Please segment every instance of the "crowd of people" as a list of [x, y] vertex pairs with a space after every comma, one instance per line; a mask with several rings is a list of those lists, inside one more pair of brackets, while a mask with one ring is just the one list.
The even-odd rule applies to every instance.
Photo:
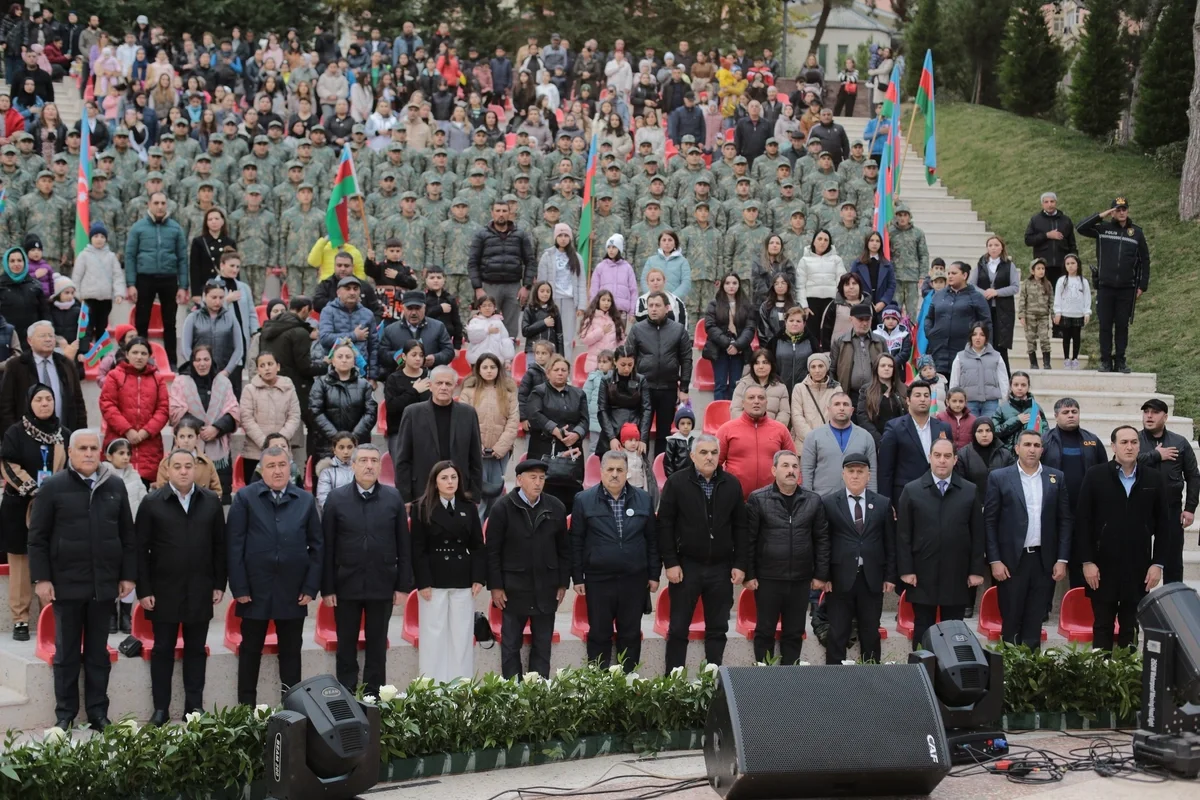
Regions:
[[[1028, 373], [1009, 368], [1016, 320], [1026, 329], [1031, 371], [1048, 368], [1055, 333], [1072, 368], [1097, 286], [1102, 370], [1124, 371], [1128, 321], [1149, 277], [1149, 250], [1122, 197], [1075, 227], [1047, 193], [1025, 236], [1036, 258], [1023, 272], [994, 235], [975, 266], [934, 258], [903, 202], [885, 240], [871, 228], [882, 116], [868, 139], [851, 142], [834, 118], [811, 56], [791, 97], [781, 98], [772, 53], [643, 53], [529, 38], [510, 61], [503, 46], [488, 60], [439, 28], [427, 44], [409, 22], [392, 42], [367, 27], [343, 54], [330, 34], [184, 38], [177, 46], [144, 18], [119, 37], [72, 14], [66, 27], [14, 5], [5, 42], [13, 98], [28, 87], [42, 102], [31, 120], [5, 113], [0, 163], [8, 241], [0, 283], [0, 456], [6, 489], [0, 507], [15, 639], [28, 641], [32, 593], [55, 608], [57, 724], [75, 720], [82, 665], [87, 719], [108, 724], [106, 636], [130, 630], [135, 602], [153, 624], [154, 723], [168, 721], [175, 640], [182, 629], [185, 712], [203, 707], [206, 628], [228, 589], [242, 628], [237, 699], [253, 704], [267, 624], [275, 623], [282, 685], [299, 682], [301, 629], [313, 602], [334, 610], [339, 681], [357, 687], [359, 625], [367, 641], [361, 680], [370, 694], [385, 682], [387, 620], [413, 589], [420, 600], [420, 672], [441, 681], [473, 675], [474, 597], [486, 588], [502, 616], [502, 674], [548, 673], [555, 612], [570, 588], [587, 604], [589, 659], [639, 663], [641, 615], [664, 579], [671, 603], [666, 668], [683, 666], [695, 602], [704, 601], [706, 660], [720, 664], [736, 585], [756, 593], [755, 657], [779, 656], [798, 661], [809, 608], [830, 663], [840, 663], [856, 636], [863, 660], [879, 660], [878, 625], [885, 593], [908, 591], [918, 629], [969, 613], [988, 578], [999, 586], [1005, 640], [1032, 645], [1059, 578], [1089, 588], [1099, 625], [1116, 617], [1128, 645], [1138, 592], [1182, 576], [1182, 532], [1196, 509], [1200, 478], [1191, 444], [1165, 429], [1166, 404], [1147, 400], [1144, 430], [1114, 430], [1112, 464], [1100, 439], [1080, 427], [1078, 402], [1058, 399], [1051, 430]], [[67, 130], [42, 88], [41, 43], [62, 45], [88, 98], [86, 118]], [[323, 209], [341, 146], [349, 146], [364, 192], [349, 199], [349, 241], [330, 242]], [[84, 135], [93, 158], [89, 245], [73, 256], [75, 177]], [[695, 345], [730, 416], [713, 434], [700, 429], [690, 396], [699, 374]], [[591, 132], [598, 138], [589, 262], [576, 244]], [[1116, 512], [1138, 519], [1146, 540], [1126, 541], [1101, 522]], [[1097, 265], [1088, 283], [1074, 234], [1097, 238]], [[867, 70], [876, 99], [893, 54], [883, 47]], [[839, 106], [853, 108], [854, 64], [840, 74]], [[132, 303], [132, 324], [108, 326], [116, 304]], [[100, 384], [99, 412], [83, 403], [83, 380]], [[1102, 481], [1118, 481], [1130, 502], [1118, 510]], [[505, 478], [521, 437], [527, 444], [511, 489]], [[526, 622], [534, 640], [526, 667], [520, 661]]]

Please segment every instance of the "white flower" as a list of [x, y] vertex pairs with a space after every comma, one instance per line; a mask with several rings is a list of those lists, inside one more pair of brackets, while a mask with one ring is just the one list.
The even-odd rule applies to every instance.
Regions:
[[136, 720], [132, 719], [125, 719], [117, 724], [124, 727], [135, 734], [139, 729], [139, 726]]
[[258, 704], [255, 708], [256, 714], [260, 716], [266, 716], [270, 714], [271, 708], [268, 704]]
[[618, 664], [614, 664], [609, 667], [609, 672], [614, 675], [621, 673], [623, 671], [623, 667]]
[[185, 723], [190, 723], [198, 721], [202, 718], [202, 712], [190, 712], [185, 715]]
[[372, 705], [372, 706], [376, 704], [376, 697], [372, 695], [366, 695], [362, 698], [362, 702], [368, 705]]
[[564, 678], [568, 673], [567, 668], [557, 668], [554, 678], [556, 680]]
[[856, 665], [857, 662], [851, 659], [845, 659], [841, 661], [841, 665], [846, 665], [851, 666]]
[[797, 662], [798, 667], [799, 666], [811, 666], [810, 662], [804, 661], [802, 660]]
[[540, 673], [534, 672], [526, 672], [522, 679], [525, 684], [538, 684], [542, 679]]
[[433, 685], [433, 680], [428, 677], [419, 677], [414, 682], [414, 687], [419, 689], [428, 688]]
[[898, 662], [892, 661], [888, 661], [884, 663], [886, 664], [884, 665], [894, 665]]
[[626, 678], [628, 686], [632, 686], [641, 680], [638, 673], [634, 672], [627, 675]]
[[398, 691], [394, 685], [388, 685], [380, 686], [379, 693], [379, 697], [382, 702], [389, 702], [397, 697]]
[[67, 732], [60, 728], [56, 727], [52, 727], [44, 730], [42, 740], [43, 744], [48, 745], [57, 742], [65, 741], [68, 737]]
[[719, 668], [717, 664], [709, 663], [705, 665], [704, 670], [707, 673], [713, 673], [717, 672]]
[[671, 670], [670, 677], [682, 677], [685, 673], [685, 668], [681, 666], [677, 666]]
[[407, 696], [407, 692], [401, 692], [397, 695], [397, 699], [401, 699], [402, 700], [406, 698]]
[[766, 666], [766, 663], [762, 661], [757, 661], [754, 666]]

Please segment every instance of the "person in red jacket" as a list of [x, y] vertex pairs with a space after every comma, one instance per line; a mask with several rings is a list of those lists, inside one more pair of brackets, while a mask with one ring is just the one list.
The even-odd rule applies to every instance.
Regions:
[[723, 424], [717, 434], [720, 451], [720, 465], [740, 482], [745, 500], [751, 492], [771, 483], [773, 479], [772, 465], [775, 453], [782, 450], [796, 452], [796, 446], [787, 427], [767, 416], [767, 402], [766, 391], [762, 386], [754, 385], [745, 391], [742, 415]]
[[135, 338], [126, 349], [126, 360], [117, 365], [108, 375], [99, 399], [101, 414], [106, 426], [105, 446], [114, 439], [125, 438], [132, 444], [131, 463], [147, 487], [156, 479], [159, 465], [165, 455], [161, 433], [168, 421], [169, 404], [167, 382], [150, 361], [150, 345], [144, 338]]
[[0, 146], [6, 145], [13, 141], [14, 137], [25, 129], [25, 120], [19, 111], [12, 107], [11, 96], [7, 94], [0, 94], [0, 115], [3, 119], [3, 130], [0, 130]]
[[967, 407], [967, 396], [964, 389], [957, 387], [951, 389], [947, 395], [946, 408], [936, 414], [935, 419], [945, 422], [950, 426], [953, 440], [956, 450], [971, 444], [973, 440], [973, 427], [976, 419]]

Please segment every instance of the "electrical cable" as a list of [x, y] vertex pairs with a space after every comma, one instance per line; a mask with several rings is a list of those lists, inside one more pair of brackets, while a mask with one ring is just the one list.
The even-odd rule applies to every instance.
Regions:
[[967, 752], [976, 758], [976, 763], [958, 767], [949, 773], [949, 777], [964, 777], [981, 774], [1004, 775], [1009, 782], [1026, 785], [1061, 782], [1069, 772], [1094, 772], [1101, 777], [1122, 779], [1143, 783], [1161, 783], [1174, 779], [1169, 772], [1156, 767], [1136, 764], [1130, 741], [1115, 741], [1103, 735], [1089, 735], [1065, 734], [1074, 738], [1089, 741], [1086, 746], [1074, 748], [1064, 755], [1053, 750], [1010, 742], [1010, 754], [987, 758], [983, 752], [967, 748]]
[[[639, 760], [626, 760], [613, 765], [597, 779], [581, 787], [564, 787], [537, 785], [506, 790], [492, 796], [487, 800], [500, 800], [507, 797], [526, 798], [565, 798], [585, 796], [618, 795], [625, 800], [651, 800], [682, 791], [707, 785], [707, 776], [694, 777], [666, 775], [651, 772], [639, 764]], [[594, 790], [594, 788], [611, 782], [633, 779], [644, 781], [639, 785]], [[625, 775], [608, 775], [622, 766], [641, 774]], [[670, 781], [664, 785], [647, 782], [647, 777], [652, 781]]]

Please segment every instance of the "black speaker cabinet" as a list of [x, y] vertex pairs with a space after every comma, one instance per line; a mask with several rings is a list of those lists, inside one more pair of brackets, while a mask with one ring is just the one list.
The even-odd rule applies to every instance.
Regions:
[[949, 773], [951, 762], [935, 695], [927, 673], [920, 665], [722, 667], [705, 729], [705, 760], [710, 785], [720, 795], [731, 800], [767, 800], [807, 797], [926, 795]]

